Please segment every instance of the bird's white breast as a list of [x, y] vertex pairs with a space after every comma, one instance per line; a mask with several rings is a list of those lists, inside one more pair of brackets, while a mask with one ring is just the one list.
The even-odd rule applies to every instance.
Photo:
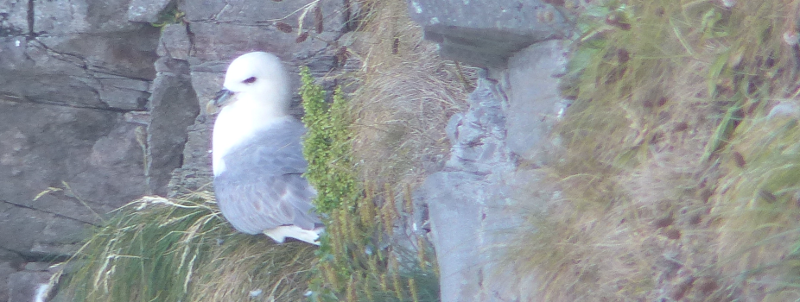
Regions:
[[225, 163], [223, 157], [235, 148], [253, 137], [258, 133], [262, 131], [267, 131], [270, 126], [291, 117], [286, 114], [281, 108], [277, 108], [271, 103], [253, 99], [246, 96], [241, 96], [231, 104], [223, 107], [218, 116], [214, 125], [212, 147], [213, 168], [214, 176], [217, 176], [225, 170]]

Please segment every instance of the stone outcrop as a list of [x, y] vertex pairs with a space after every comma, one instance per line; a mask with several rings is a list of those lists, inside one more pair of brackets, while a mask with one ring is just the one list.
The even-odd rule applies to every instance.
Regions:
[[542, 186], [543, 173], [536, 168], [551, 160], [558, 147], [549, 132], [570, 103], [560, 97], [558, 87], [559, 77], [564, 74], [567, 55], [563, 39], [571, 29], [556, 8], [535, 0], [502, 2], [486, 0], [457, 1], [408, 0], [410, 15], [425, 28], [425, 38], [438, 42], [443, 56], [487, 67], [476, 88], [469, 97], [469, 110], [452, 117], [446, 130], [452, 144], [451, 152], [443, 171], [432, 174], [425, 181], [418, 201], [428, 206], [433, 238], [440, 270], [441, 300], [445, 302], [464, 301], [534, 301], [534, 276], [517, 274], [514, 264], [503, 262], [504, 245], [515, 240], [513, 230], [524, 221], [520, 209], [525, 208], [532, 212], [542, 207], [553, 195]]
[[516, 52], [534, 43], [552, 39], [563, 39], [569, 37], [571, 29], [562, 11], [547, 3], [556, 1], [527, 0], [509, 1], [475, 0], [471, 1], [455, 0], [408, 0], [409, 13], [412, 19], [424, 27], [425, 38], [438, 43], [440, 47], [440, 53], [443, 57], [485, 67], [504, 67], [508, 59]]
[[[0, 301], [20, 301], [31, 289], [23, 281], [40, 280], [50, 273], [28, 270], [23, 263], [45, 259], [60, 259], [73, 253], [83, 239], [86, 227], [98, 223], [100, 217], [109, 211], [139, 196], [149, 193], [147, 174], [169, 174], [175, 167], [147, 173], [144, 159], [146, 143], [143, 135], [147, 122], [133, 117], [148, 114], [151, 81], [155, 78], [154, 62], [159, 30], [147, 24], [127, 22], [128, 0], [96, 1], [0, 1], [0, 252]], [[166, 187], [166, 180], [153, 186]]]

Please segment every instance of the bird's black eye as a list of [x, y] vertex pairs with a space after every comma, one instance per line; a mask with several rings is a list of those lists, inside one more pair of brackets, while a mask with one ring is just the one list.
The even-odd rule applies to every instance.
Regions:
[[248, 84], [253, 83], [257, 80], [256, 79], [255, 77], [250, 77], [243, 81], [243, 82]]

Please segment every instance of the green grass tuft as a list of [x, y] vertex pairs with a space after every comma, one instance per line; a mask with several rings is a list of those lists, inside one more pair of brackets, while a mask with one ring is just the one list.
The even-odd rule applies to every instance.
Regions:
[[61, 290], [75, 301], [240, 301], [250, 299], [251, 291], [261, 291], [256, 300], [274, 299], [295, 301], [303, 297], [310, 269], [316, 262], [314, 255], [316, 248], [297, 242], [278, 245], [261, 236], [252, 236], [235, 232], [222, 218], [210, 196], [200, 195], [171, 200], [158, 197], [144, 198], [117, 210], [104, 227], [99, 228], [72, 260], [70, 266], [77, 266], [76, 270], [65, 275]]

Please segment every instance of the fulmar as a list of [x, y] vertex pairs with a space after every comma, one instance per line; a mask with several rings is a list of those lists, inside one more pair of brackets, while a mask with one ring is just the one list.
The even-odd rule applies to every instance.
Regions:
[[311, 201], [316, 195], [316, 191], [302, 175], [306, 171], [307, 163], [302, 154], [301, 138], [305, 132], [304, 125], [289, 114], [291, 95], [289, 78], [279, 58], [266, 52], [252, 52], [243, 55], [232, 61], [226, 72], [223, 88], [214, 100], [214, 104], [221, 107], [213, 129], [212, 155], [215, 193], [218, 205], [223, 215], [238, 231], [249, 234], [264, 233], [280, 244], [288, 237], [318, 245], [319, 233], [324, 229], [321, 221], [315, 213]]

